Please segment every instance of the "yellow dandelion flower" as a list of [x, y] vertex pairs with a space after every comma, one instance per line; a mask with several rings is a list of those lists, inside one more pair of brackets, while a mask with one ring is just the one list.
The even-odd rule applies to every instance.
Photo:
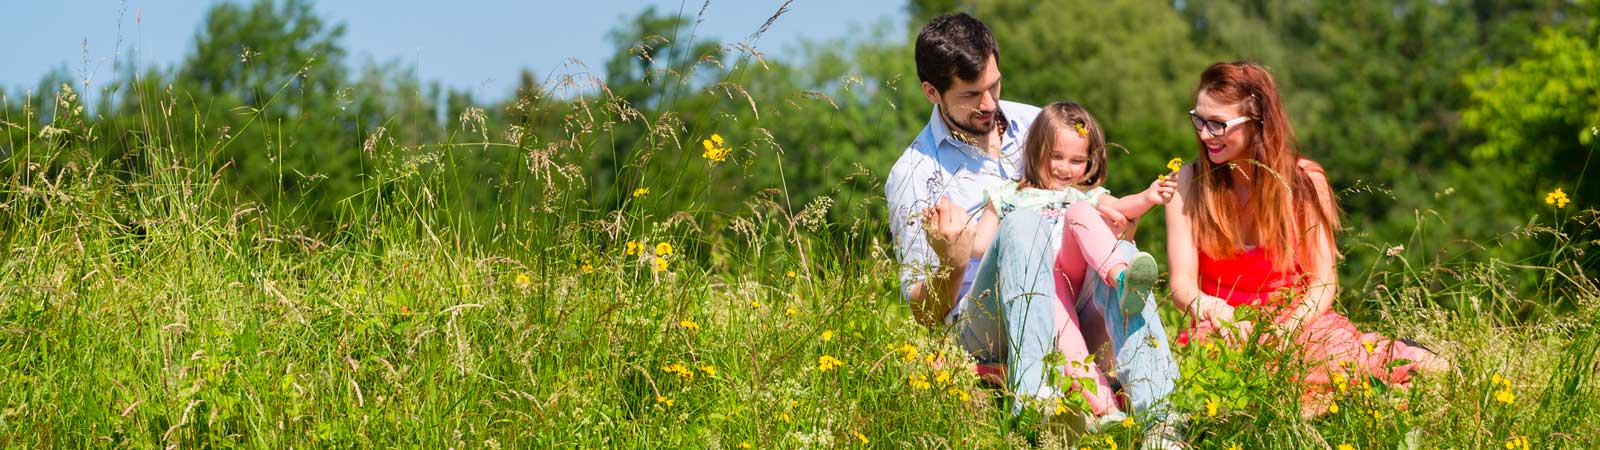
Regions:
[[668, 270], [669, 264], [667, 260], [661, 257], [655, 257], [652, 266], [652, 272], [662, 272]]
[[949, 370], [944, 370], [942, 369], [936, 372], [935, 381], [941, 384], [949, 384], [951, 380], [951, 374]]
[[724, 162], [731, 151], [731, 148], [726, 147], [723, 138], [719, 135], [714, 133], [710, 138], [702, 141], [702, 145], [705, 150], [702, 155], [703, 158], [714, 163]]
[[632, 193], [632, 197], [636, 198], [645, 196], [650, 193], [650, 188], [636, 188]]
[[908, 380], [908, 385], [914, 389], [919, 390], [927, 390], [931, 388], [931, 383], [929, 383], [926, 376], [919, 374], [913, 374]]
[[778, 418], [785, 423], [792, 423], [792, 418], [787, 412], [779, 413]]
[[663, 405], [667, 407], [671, 407], [674, 402], [672, 399], [662, 396], [657, 395], [655, 399], [656, 403]]
[[1229, 450], [1242, 450], [1242, 447], [1237, 443], [1233, 443], [1226, 449]]
[[1545, 200], [1547, 204], [1555, 205], [1558, 208], [1564, 208], [1570, 201], [1566, 193], [1561, 188], [1557, 188], [1546, 195]]
[[796, 314], [797, 310], [793, 307], [786, 307], [785, 310], [785, 315], [788, 316], [792, 316]]
[[673, 254], [673, 247], [669, 243], [665, 242], [661, 242], [656, 245], [655, 250], [655, 254], [658, 256], [665, 256]]
[[1494, 396], [1495, 400], [1508, 405], [1514, 403], [1516, 396], [1508, 389], [1495, 391]]
[[838, 367], [842, 364], [842, 361], [830, 355], [824, 355], [818, 358], [818, 367], [820, 371], [825, 372], [830, 371]]
[[869, 442], [865, 435], [861, 433], [856, 431], [852, 431], [855, 437], [859, 440], [862, 445], [868, 444]]
[[515, 283], [518, 288], [528, 288], [531, 284], [531, 278], [526, 274], [518, 273], [515, 278]]
[[965, 390], [958, 387], [951, 387], [947, 392], [952, 396], [958, 398], [960, 401], [965, 402], [970, 401], [970, 394]]
[[633, 256], [638, 254], [643, 247], [642, 243], [635, 241], [628, 241], [626, 245], [626, 254], [629, 256]]
[[1204, 348], [1207, 352], [1214, 353], [1220, 349], [1212, 342], [1209, 341], [1204, 344]]
[[1089, 133], [1084, 123], [1079, 122], [1075, 124], [1075, 128], [1077, 132], [1080, 137], [1087, 137]]
[[820, 337], [822, 341], [827, 342], [832, 340], [834, 336], [834, 332], [830, 330], [827, 330], [822, 333]]
[[785, 273], [786, 278], [790, 278], [791, 279], [796, 278], [797, 274], [792, 270], [790, 270]]
[[1337, 450], [1356, 450], [1355, 447], [1349, 444], [1340, 444], [1337, 448]]
[[1136, 426], [1136, 421], [1130, 416], [1125, 418], [1121, 421], [1121, 425], [1125, 428], [1132, 428]]
[[1105, 436], [1104, 441], [1110, 450], [1116, 450], [1119, 448], [1117, 442], [1110, 436]]
[[1503, 380], [1503, 378], [1498, 374], [1493, 374], [1491, 378], [1491, 383], [1495, 385], [1501, 384]]
[[762, 304], [754, 300], [750, 300], [752, 301], [749, 301], [749, 305], [753, 308], [760, 308]]
[[683, 328], [692, 331], [699, 331], [700, 327], [697, 323], [691, 320], [683, 320], [678, 324]]
[[580, 273], [585, 275], [592, 274], [595, 270], [591, 263], [586, 261], [580, 268]]
[[1375, 350], [1375, 343], [1371, 341], [1366, 340], [1362, 340], [1361, 343], [1367, 354], [1372, 354]]
[[1183, 159], [1180, 157], [1174, 157], [1167, 162], [1166, 167], [1172, 173], [1178, 172], [1182, 167], [1183, 163]]
[[695, 373], [689, 369], [687, 365], [680, 363], [675, 363], [668, 365], [662, 367], [663, 371], [670, 374], [674, 374], [683, 379], [693, 379]]
[[1340, 409], [1338, 405], [1336, 404], [1331, 404], [1328, 409], [1329, 414], [1330, 413], [1336, 414], [1338, 413]]
[[909, 362], [917, 358], [918, 352], [915, 346], [908, 343], [898, 348], [896, 351], [902, 354], [902, 361]]
[[711, 377], [715, 377], [717, 372], [716, 367], [708, 365], [703, 365], [698, 368], [707, 375]]
[[1059, 396], [1055, 400], [1055, 407], [1052, 413], [1055, 416], [1059, 416], [1066, 413], [1069, 410]]
[[737, 446], [738, 448], [743, 449], [751, 449], [752, 445], [748, 442], [740, 442]]
[[1205, 405], [1207, 412], [1207, 417], [1214, 417], [1217, 415], [1218, 409], [1220, 405], [1216, 402], [1208, 398]]

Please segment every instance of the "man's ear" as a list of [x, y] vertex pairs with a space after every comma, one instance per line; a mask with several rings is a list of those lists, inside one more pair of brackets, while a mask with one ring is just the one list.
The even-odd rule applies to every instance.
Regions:
[[935, 105], [939, 104], [942, 97], [937, 89], [929, 82], [924, 81], [921, 83], [922, 91], [929, 102]]

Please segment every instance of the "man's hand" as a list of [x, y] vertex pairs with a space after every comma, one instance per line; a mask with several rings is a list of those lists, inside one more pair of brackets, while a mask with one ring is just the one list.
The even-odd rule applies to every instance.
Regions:
[[969, 225], [970, 217], [967, 212], [948, 198], [942, 198], [936, 205], [923, 211], [924, 218], [923, 225], [927, 234], [927, 241], [944, 267], [964, 266], [972, 251], [975, 227]]

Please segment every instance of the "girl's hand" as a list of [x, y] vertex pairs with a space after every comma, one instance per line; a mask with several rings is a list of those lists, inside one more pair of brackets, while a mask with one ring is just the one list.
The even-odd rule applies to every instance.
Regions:
[[1114, 235], [1121, 236], [1128, 230], [1129, 218], [1121, 212], [1112, 207], [1110, 202], [1102, 200], [1094, 206]]
[[1172, 199], [1176, 192], [1177, 188], [1177, 182], [1171, 177], [1163, 177], [1151, 183], [1150, 187], [1141, 193], [1145, 199], [1153, 204], [1158, 204], [1165, 205]]

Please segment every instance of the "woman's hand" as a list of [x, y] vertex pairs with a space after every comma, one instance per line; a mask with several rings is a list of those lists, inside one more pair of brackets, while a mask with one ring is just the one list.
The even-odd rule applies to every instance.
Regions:
[[1146, 190], [1141, 193], [1145, 200], [1153, 204], [1167, 204], [1173, 197], [1176, 192], [1178, 186], [1176, 180], [1171, 177], [1163, 177], [1153, 182]]
[[1191, 303], [1190, 310], [1195, 320], [1207, 322], [1213, 330], [1229, 341], [1240, 342], [1247, 340], [1253, 331], [1254, 326], [1252, 321], [1237, 321], [1235, 317], [1236, 308], [1220, 298], [1202, 294]]

